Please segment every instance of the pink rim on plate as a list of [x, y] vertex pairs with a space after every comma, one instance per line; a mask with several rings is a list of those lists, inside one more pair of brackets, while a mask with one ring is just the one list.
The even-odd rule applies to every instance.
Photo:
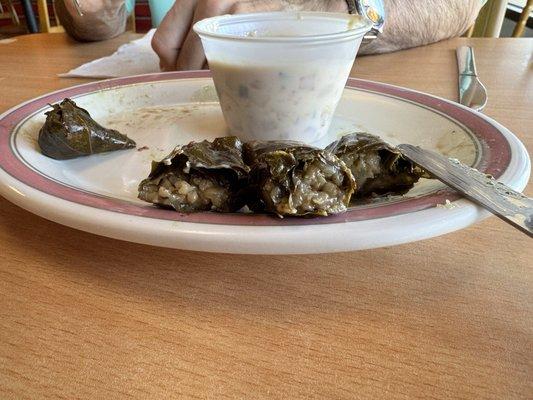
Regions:
[[[127, 85], [181, 79], [210, 77], [209, 71], [192, 71], [136, 76], [96, 82], [65, 89], [30, 101], [6, 113], [0, 121], [0, 168], [19, 181], [42, 192], [71, 202], [118, 213], [164, 220], [215, 224], [264, 226], [326, 224], [357, 221], [388, 217], [423, 210], [460, 197], [454, 191], [442, 190], [415, 198], [408, 198], [389, 203], [384, 203], [352, 208], [344, 214], [318, 219], [280, 219], [265, 215], [200, 213], [194, 214], [182, 214], [169, 210], [160, 209], [149, 205], [143, 205], [76, 189], [49, 178], [27, 166], [19, 157], [13, 146], [12, 136], [15, 132], [15, 128], [25, 119], [49, 104], [57, 102], [66, 97], [74, 98], [89, 93]], [[471, 132], [481, 147], [475, 167], [481, 171], [497, 178], [503, 174], [511, 161], [511, 149], [504, 135], [493, 125], [477, 114], [457, 105], [429, 95], [385, 84], [355, 79], [349, 79], [346, 86], [348, 88], [375, 93], [396, 98], [438, 113], [461, 124]]]

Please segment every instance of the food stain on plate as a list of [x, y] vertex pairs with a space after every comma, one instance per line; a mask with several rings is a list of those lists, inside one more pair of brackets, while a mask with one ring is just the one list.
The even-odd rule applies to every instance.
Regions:
[[22, 126], [18, 134], [25, 142], [29, 144], [34, 148], [38, 148], [38, 143], [37, 143], [39, 132], [43, 124], [44, 120], [44, 115], [43, 118], [35, 119], [29, 121]]
[[191, 95], [190, 100], [192, 102], [218, 102], [219, 100], [216, 91], [215, 87], [212, 85], [206, 85], [196, 91]]
[[454, 130], [446, 132], [440, 137], [435, 146], [436, 150], [443, 155], [455, 158], [468, 165], [472, 165], [475, 161], [476, 149], [475, 145], [471, 138], [467, 136], [464, 132], [460, 133]]
[[456, 204], [452, 202], [448, 199], [446, 199], [444, 204], [437, 204], [437, 208], [447, 209], [450, 210], [456, 208], [457, 206]]
[[148, 128], [152, 128], [157, 125], [166, 124], [172, 125], [185, 118], [188, 118], [201, 109], [200, 105], [196, 104], [189, 104], [185, 105], [174, 105], [168, 106], [146, 107], [139, 108], [125, 113], [121, 113], [113, 116], [106, 121], [107, 124], [114, 127], [123, 126], [130, 127], [134, 126], [138, 129], [143, 127]]

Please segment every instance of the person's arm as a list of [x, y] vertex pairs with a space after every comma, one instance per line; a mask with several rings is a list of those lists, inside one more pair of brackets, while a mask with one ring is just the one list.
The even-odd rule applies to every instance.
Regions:
[[478, 0], [384, 0], [387, 16], [383, 33], [374, 41], [361, 47], [360, 54], [367, 54], [384, 53], [424, 45], [453, 37], [460, 36], [474, 23], [483, 2]]
[[79, 1], [83, 13], [80, 17], [72, 0], [55, 0], [55, 7], [59, 20], [67, 33], [75, 39], [81, 41], [96, 41], [105, 40], [117, 36], [125, 31], [127, 16], [126, 6], [124, 0], [83, 0]]
[[[153, 38], [152, 45], [159, 57], [162, 69], [166, 70], [185, 69], [201, 69], [205, 61], [200, 38], [190, 29], [195, 22], [204, 18], [225, 14], [289, 10], [348, 12], [346, 0], [176, 0], [175, 4], [165, 17]], [[383, 34], [372, 43], [364, 46], [361, 50], [365, 54], [388, 52], [427, 44], [462, 34], [475, 19], [481, 5], [481, 0], [384, 0], [387, 13]]]
[[348, 12], [346, 0], [177, 0], [164, 18], [154, 35], [152, 41], [152, 47], [159, 56], [161, 69], [168, 71], [173, 70], [180, 70], [201, 69], [205, 62], [205, 57], [200, 39], [192, 29], [194, 23], [205, 18], [226, 14], [237, 14], [259, 12], [296, 10], [341, 12]]

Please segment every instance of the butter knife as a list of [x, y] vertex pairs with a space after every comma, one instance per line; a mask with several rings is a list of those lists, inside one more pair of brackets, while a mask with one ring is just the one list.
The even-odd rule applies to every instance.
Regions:
[[448, 158], [432, 151], [425, 150], [419, 147], [407, 144], [397, 146], [405, 156], [443, 182], [476, 203], [487, 209], [502, 219], [533, 238], [533, 199], [529, 198], [473, 168], [461, 163], [457, 160]]
[[487, 102], [487, 93], [485, 87], [478, 78], [475, 63], [474, 50], [469, 46], [462, 46], [457, 48], [456, 52], [458, 65], [459, 77], [458, 81], [459, 85], [459, 97], [460, 103], [477, 111], [482, 111]]

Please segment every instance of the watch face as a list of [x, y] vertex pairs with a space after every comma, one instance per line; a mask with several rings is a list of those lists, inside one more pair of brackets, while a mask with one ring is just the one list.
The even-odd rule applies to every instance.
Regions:
[[371, 21], [372, 21], [374, 30], [380, 31], [381, 33], [385, 18], [385, 10], [383, 0], [359, 0], [356, 4], [360, 14], [366, 17]]

